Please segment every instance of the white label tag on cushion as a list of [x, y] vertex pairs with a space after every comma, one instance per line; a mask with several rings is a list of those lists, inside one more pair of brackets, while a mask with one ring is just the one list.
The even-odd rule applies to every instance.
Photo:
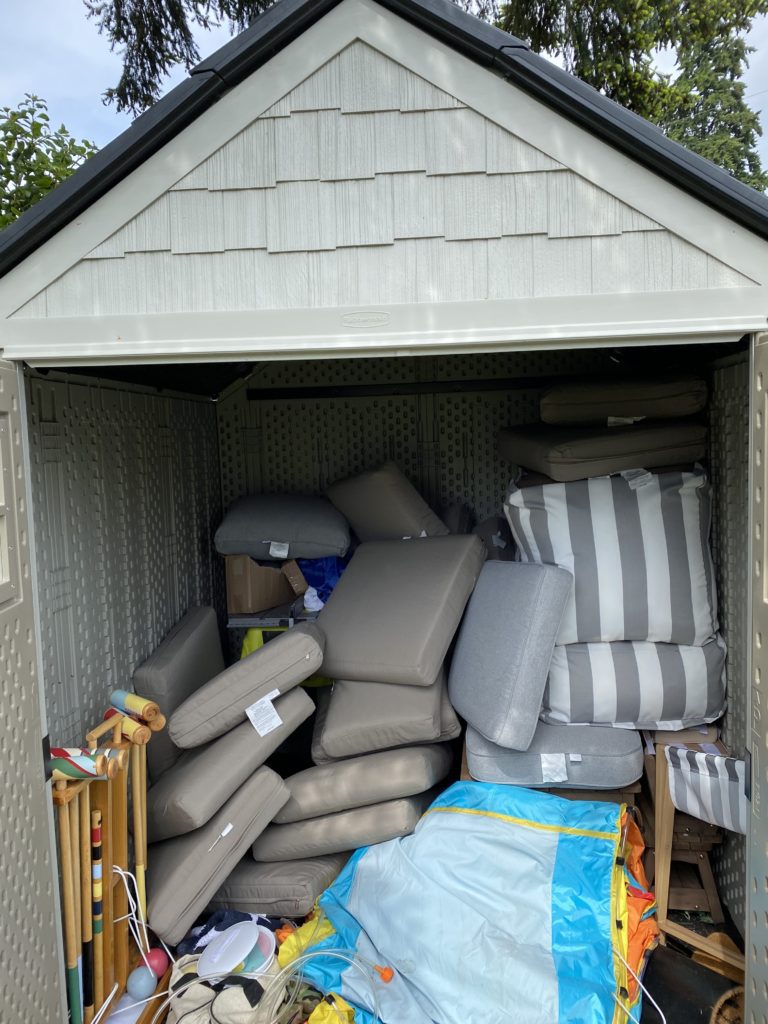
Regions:
[[276, 688], [267, 695], [245, 709], [247, 716], [256, 730], [260, 737], [264, 737], [284, 723], [271, 702], [281, 694]]
[[494, 547], [498, 548], [503, 549], [507, 547], [507, 542], [500, 533], [497, 533], [492, 536], [491, 540]]
[[637, 489], [650, 483], [653, 479], [653, 475], [645, 469], [633, 469], [620, 472], [621, 477], [627, 482], [631, 489]]
[[270, 541], [269, 544], [269, 553], [271, 558], [278, 559], [284, 559], [288, 557], [289, 549], [289, 542]]
[[554, 783], [567, 781], [568, 777], [565, 754], [561, 753], [543, 753], [540, 755], [542, 772], [542, 781], [545, 783]]
[[569, 758], [570, 762], [574, 762], [577, 763], [582, 762], [583, 759], [581, 753], [570, 753]]

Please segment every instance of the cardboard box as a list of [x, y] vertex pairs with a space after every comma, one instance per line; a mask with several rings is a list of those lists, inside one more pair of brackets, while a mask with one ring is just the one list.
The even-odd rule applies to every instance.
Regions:
[[306, 591], [307, 584], [296, 562], [291, 560], [280, 566], [262, 566], [246, 555], [225, 556], [226, 571], [227, 607], [229, 614], [248, 614], [261, 612], [291, 602]]

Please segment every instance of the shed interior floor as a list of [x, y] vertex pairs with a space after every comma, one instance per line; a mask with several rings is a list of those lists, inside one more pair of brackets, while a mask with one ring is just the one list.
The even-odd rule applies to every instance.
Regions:
[[[411, 358], [90, 368], [28, 372], [35, 533], [37, 538], [44, 681], [49, 733], [56, 745], [79, 745], [87, 727], [100, 718], [111, 689], [129, 687], [132, 673], [191, 604], [214, 604], [224, 629], [226, 611], [222, 565], [212, 546], [213, 533], [230, 501], [245, 492], [319, 492], [332, 481], [393, 458], [437, 511], [456, 501], [468, 502], [478, 520], [499, 510], [511, 469], [495, 453], [495, 432], [503, 426], [537, 421], [540, 391], [559, 380], [702, 374], [709, 380], [710, 467], [714, 491], [713, 547], [718, 573], [721, 624], [729, 650], [729, 710], [724, 723], [725, 742], [740, 753], [746, 738], [748, 431], [748, 345], [739, 344], [577, 349]], [[716, 856], [716, 875], [722, 899], [742, 932], [745, 909], [745, 855], [742, 837], [730, 836]], [[236, 656], [239, 637], [229, 633], [231, 656]]]

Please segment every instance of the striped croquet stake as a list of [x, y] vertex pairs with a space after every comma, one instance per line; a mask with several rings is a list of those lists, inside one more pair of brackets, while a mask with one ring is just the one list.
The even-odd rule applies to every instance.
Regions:
[[92, 897], [91, 820], [89, 787], [85, 786], [80, 796], [80, 820], [79, 825], [81, 856], [81, 867], [82, 949], [83, 1024], [91, 1024], [94, 1014], [93, 971], [93, 940]]
[[102, 812], [97, 810], [91, 813], [92, 875], [92, 914], [94, 1003], [96, 1010], [102, 1006], [104, 999], [103, 928], [103, 889], [102, 866]]

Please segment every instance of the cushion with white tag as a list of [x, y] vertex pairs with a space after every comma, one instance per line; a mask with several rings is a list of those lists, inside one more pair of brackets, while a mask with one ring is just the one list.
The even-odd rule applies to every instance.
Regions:
[[485, 547], [477, 536], [452, 535], [401, 541], [370, 542], [360, 545], [317, 620], [326, 638], [322, 673], [330, 678], [427, 686], [435, 681], [485, 558]]
[[275, 818], [275, 822], [281, 824], [290, 823], [397, 798], [410, 796], [429, 790], [446, 776], [452, 764], [452, 750], [444, 744], [432, 744], [378, 752], [308, 769], [286, 779], [285, 783], [292, 795]]
[[431, 509], [395, 463], [387, 462], [381, 467], [333, 484], [326, 491], [327, 496], [344, 515], [361, 541], [396, 540], [408, 537], [435, 536], [449, 534], [448, 528]]
[[[133, 673], [133, 685], [136, 693], [157, 703], [163, 713], [168, 719], [185, 700], [207, 682], [221, 673], [225, 667], [215, 609], [208, 607], [193, 607], [177, 622], [159, 645]], [[147, 748], [147, 765], [150, 778], [155, 781], [178, 760], [182, 752], [173, 742], [166, 728], [154, 734]]]
[[223, 555], [249, 555], [256, 560], [312, 559], [330, 556], [345, 556], [350, 542], [348, 523], [331, 502], [320, 496], [271, 494], [242, 496], [232, 504], [215, 534], [214, 543], [217, 551]]
[[693, 415], [705, 410], [707, 398], [707, 385], [703, 379], [696, 377], [684, 378], [611, 380], [560, 385], [545, 391], [540, 398], [540, 416], [545, 423], [556, 424], [606, 423], [611, 419], [668, 419]]
[[643, 746], [638, 732], [593, 726], [559, 726], [540, 723], [527, 751], [515, 751], [493, 744], [469, 725], [466, 736], [467, 765], [472, 778], [482, 782], [503, 783], [536, 788], [558, 786], [565, 788], [621, 789], [641, 777], [643, 770]]
[[690, 645], [702, 645], [717, 632], [717, 608], [714, 569], [710, 551], [711, 491], [706, 473], [698, 468], [689, 472], [648, 473], [640, 471], [575, 482], [509, 488], [504, 507], [522, 562], [559, 565], [574, 575], [574, 586], [558, 636], [558, 644], [639, 640]]
[[725, 645], [719, 636], [700, 646], [689, 646], [644, 642], [573, 644], [555, 647], [543, 700], [542, 719], [548, 722], [605, 724], [631, 728], [676, 730], [714, 721], [721, 716], [725, 708]]
[[204, 826], [184, 835], [149, 846], [147, 880], [149, 925], [167, 944], [174, 946], [182, 939], [210, 899], [288, 798], [289, 793], [279, 776], [266, 767], [260, 767]]
[[278, 636], [201, 687], [174, 712], [168, 727], [171, 738], [178, 747], [187, 748], [196, 747], [218, 737], [250, 717], [258, 731], [264, 734], [277, 725], [270, 702], [317, 672], [322, 662], [324, 647], [323, 632], [314, 623], [302, 623]]
[[290, 861], [347, 851], [405, 836], [413, 832], [421, 816], [438, 794], [436, 789], [424, 794], [393, 800], [288, 824], [272, 824], [260, 835], [251, 848], [256, 861]]
[[189, 832], [204, 825], [225, 802], [266, 760], [295, 729], [315, 712], [313, 702], [303, 689], [297, 688], [274, 700], [274, 708], [282, 724], [261, 738], [249, 720], [244, 722], [209, 744], [184, 752], [178, 761], [149, 790], [147, 796], [147, 826], [149, 842], [155, 842]]
[[515, 562], [490, 561], [484, 565], [464, 616], [452, 660], [449, 681], [449, 696], [454, 707], [467, 722], [493, 742], [509, 748], [525, 750], [530, 743], [537, 725], [551, 657], [564, 609], [570, 597], [573, 580], [570, 574], [557, 566]]
[[309, 859], [266, 863], [256, 863], [249, 852], [239, 863], [211, 899], [209, 906], [210, 911], [227, 909], [282, 918], [299, 919], [309, 914], [318, 898], [338, 876], [348, 859], [347, 852]]
[[693, 420], [670, 420], [611, 427], [567, 427], [536, 424], [504, 429], [498, 434], [497, 447], [501, 458], [515, 465], [544, 474], [560, 482], [603, 476], [638, 467], [649, 469], [697, 462], [705, 457], [707, 448], [707, 425]]

